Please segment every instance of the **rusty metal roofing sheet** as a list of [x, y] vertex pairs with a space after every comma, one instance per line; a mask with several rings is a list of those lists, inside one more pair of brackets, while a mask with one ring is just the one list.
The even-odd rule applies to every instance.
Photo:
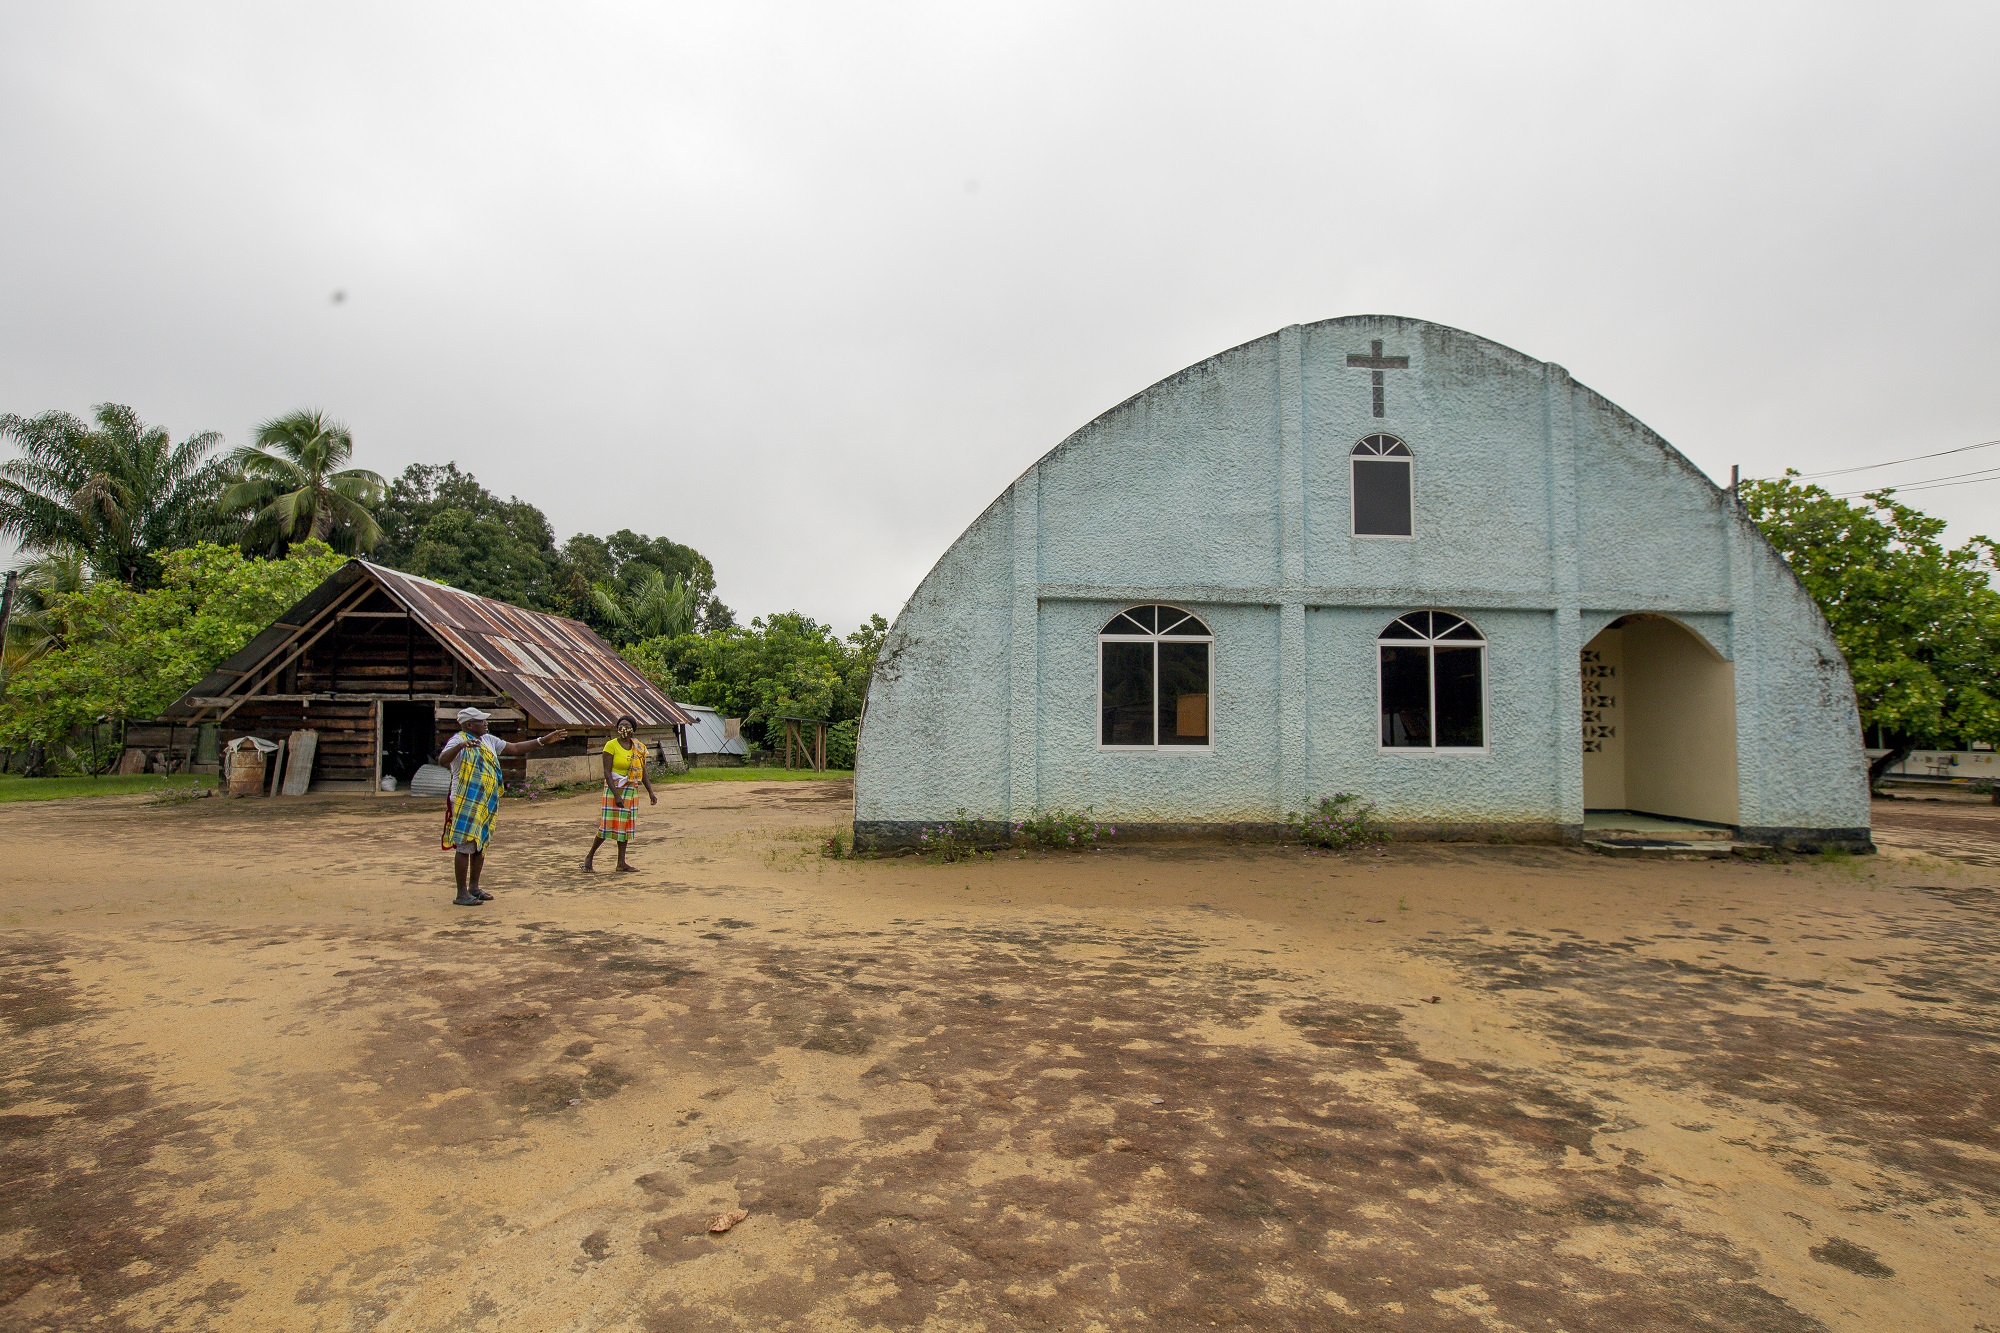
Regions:
[[552, 726], [611, 727], [620, 714], [631, 714], [641, 728], [687, 724], [691, 719], [597, 634], [582, 623], [467, 593], [389, 568], [356, 561], [498, 694], [505, 694], [535, 722]]

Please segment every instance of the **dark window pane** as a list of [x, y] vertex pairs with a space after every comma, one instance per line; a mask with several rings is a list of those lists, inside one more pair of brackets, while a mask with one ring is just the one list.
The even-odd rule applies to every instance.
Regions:
[[1483, 714], [1482, 649], [1475, 647], [1440, 647], [1436, 651], [1435, 666], [1436, 678], [1435, 689], [1437, 744], [1442, 747], [1477, 748], [1484, 745]]
[[1153, 643], [1104, 642], [1100, 644], [1102, 677], [1101, 710], [1101, 742], [1108, 745], [1150, 745], [1154, 743], [1153, 726]]
[[1159, 743], [1163, 745], [1203, 745], [1209, 742], [1210, 720], [1209, 644], [1204, 643], [1163, 643], [1159, 646]]
[[[1210, 632], [1207, 626], [1199, 619], [1191, 615], [1170, 629], [1164, 629], [1162, 633], [1175, 636], [1207, 636]], [[1173, 616], [1169, 615], [1162, 620], [1171, 620]]]
[[1423, 629], [1412, 624], [1412, 616], [1400, 617], [1384, 629], [1378, 637], [1382, 639], [1395, 640], [1423, 640], [1428, 637]]
[[1411, 463], [1404, 460], [1356, 457], [1353, 461], [1354, 511], [1354, 531], [1358, 535], [1412, 536]]
[[1122, 614], [1111, 620], [1100, 633], [1106, 634], [1139, 634], [1148, 632], [1128, 615]]
[[[1461, 640], [1479, 640], [1481, 637], [1477, 629], [1466, 622], [1455, 617], [1447, 617], [1440, 615], [1438, 619], [1440, 627], [1436, 636], [1442, 639]], [[1443, 623], [1448, 619], [1452, 622], [1449, 629], [1442, 628]]]
[[1422, 747], [1430, 745], [1429, 648], [1382, 647], [1380, 651], [1380, 684], [1382, 719], [1382, 745], [1390, 747]]
[[1139, 624], [1144, 632], [1150, 633], [1154, 632], [1156, 607], [1149, 605], [1129, 609], [1125, 614]]

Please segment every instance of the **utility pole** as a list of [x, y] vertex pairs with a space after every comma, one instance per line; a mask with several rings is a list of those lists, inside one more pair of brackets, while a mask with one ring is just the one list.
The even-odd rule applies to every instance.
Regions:
[[[7, 627], [10, 619], [12, 606], [15, 597], [18, 574], [16, 570], [8, 570], [5, 575], [4, 591], [0, 591], [0, 653], [4, 653]], [[0, 659], [0, 679], [4, 679], [4, 659]]]

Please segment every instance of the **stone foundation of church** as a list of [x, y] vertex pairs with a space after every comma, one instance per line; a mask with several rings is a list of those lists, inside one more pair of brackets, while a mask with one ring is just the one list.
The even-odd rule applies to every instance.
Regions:
[[1738, 829], [1738, 842], [1758, 844], [1789, 851], [1812, 853], [1828, 850], [1841, 850], [1862, 854], [1873, 854], [1876, 850], [1870, 828], [1755, 827], [1748, 826]]
[[[1393, 841], [1426, 841], [1498, 844], [1582, 844], [1583, 825], [1548, 822], [1398, 822], [1385, 825]], [[1188, 822], [1176, 823], [1105, 821], [1118, 832], [1107, 843], [1201, 842], [1206, 843], [1277, 843], [1297, 840], [1293, 826], [1280, 822]], [[1869, 828], [1747, 827], [1737, 830], [1737, 841], [1805, 854], [1835, 849], [1865, 855], [1876, 851]], [[857, 820], [853, 830], [855, 851], [877, 852], [921, 849], [924, 831], [939, 828], [944, 821]], [[983, 849], [1011, 845], [1012, 827], [1004, 821], [972, 821], [978, 843]]]
[[[1112, 843], [1196, 842], [1213, 843], [1272, 843], [1297, 841], [1296, 829], [1284, 822], [1132, 822], [1105, 820], [1106, 825], [1117, 829], [1116, 835], [1105, 840]], [[1493, 823], [1399, 822], [1385, 825], [1392, 840], [1497, 843], [1581, 844], [1583, 826], [1548, 822]], [[924, 831], [938, 828], [944, 821], [857, 820], [854, 825], [854, 846], [857, 851], [896, 851], [922, 848]], [[1003, 821], [972, 821], [980, 847], [1006, 846], [1011, 843], [1011, 826]]]

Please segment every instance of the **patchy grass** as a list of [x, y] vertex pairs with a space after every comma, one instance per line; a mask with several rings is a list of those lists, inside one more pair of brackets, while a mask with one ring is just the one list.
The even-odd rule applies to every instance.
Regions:
[[654, 776], [654, 784], [700, 782], [753, 782], [819, 780], [852, 780], [853, 771], [829, 769], [824, 772], [815, 772], [809, 769], [788, 769], [777, 767], [697, 767], [683, 774]]
[[17, 775], [0, 775], [0, 802], [48, 800], [154, 792], [170, 788], [186, 789], [192, 786], [213, 787], [217, 779], [206, 775], [108, 775], [94, 778], [86, 777], [23, 778]]

